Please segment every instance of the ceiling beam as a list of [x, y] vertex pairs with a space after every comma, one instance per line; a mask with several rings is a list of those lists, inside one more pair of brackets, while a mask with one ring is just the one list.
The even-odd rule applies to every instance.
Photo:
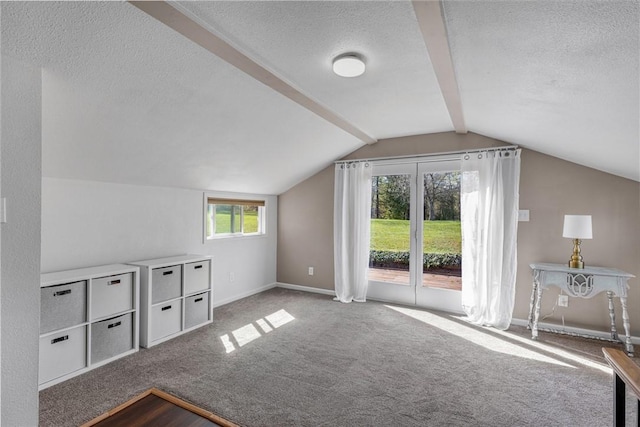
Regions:
[[419, 26], [423, 36], [432, 65], [453, 125], [455, 132], [462, 134], [467, 133], [459, 90], [453, 65], [445, 24], [441, 1], [434, 1], [414, 0], [412, 2]]
[[303, 93], [253, 60], [207, 29], [193, 18], [180, 11], [165, 1], [128, 1], [136, 7], [215, 55], [221, 59], [303, 107], [365, 143], [371, 144], [378, 141], [370, 136], [340, 116]]

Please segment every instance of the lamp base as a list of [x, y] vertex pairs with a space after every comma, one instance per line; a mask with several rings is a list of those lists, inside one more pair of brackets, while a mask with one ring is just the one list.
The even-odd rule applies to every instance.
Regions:
[[583, 269], [584, 267], [584, 262], [582, 261], [578, 261], [570, 260], [568, 264], [569, 267], [572, 268]]
[[583, 257], [581, 256], [581, 252], [580, 248], [581, 240], [579, 239], [574, 239], [573, 243], [574, 243], [573, 253], [571, 258], [568, 264], [570, 268], [584, 269]]

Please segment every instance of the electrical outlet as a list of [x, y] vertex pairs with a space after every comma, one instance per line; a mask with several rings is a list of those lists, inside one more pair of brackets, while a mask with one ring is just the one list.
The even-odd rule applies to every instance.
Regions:
[[229, 280], [230, 282], [234, 282], [235, 278], [235, 276], [234, 272], [230, 272], [229, 275]]
[[309, 276], [313, 276], [314, 274], [314, 267], [310, 267], [312, 266], [308, 267], [308, 274]]
[[559, 295], [558, 298], [558, 306], [563, 307], [568, 307], [569, 300], [568, 295]]

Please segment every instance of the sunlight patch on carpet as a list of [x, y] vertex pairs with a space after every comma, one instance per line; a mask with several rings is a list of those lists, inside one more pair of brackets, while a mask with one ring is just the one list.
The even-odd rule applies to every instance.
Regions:
[[504, 336], [509, 339], [520, 342], [526, 345], [531, 346], [543, 351], [548, 352], [580, 364], [586, 367], [598, 370], [611, 375], [612, 369], [608, 366], [580, 356], [574, 353], [557, 348], [541, 342], [522, 337], [507, 331], [495, 330], [491, 332]]
[[261, 337], [261, 334], [253, 324], [248, 324], [244, 326], [235, 330], [232, 333], [237, 342], [239, 347], [241, 347], [256, 339]]
[[273, 331], [273, 328], [263, 319], [258, 319], [256, 322], [262, 330], [266, 333]]
[[275, 328], [277, 328], [294, 320], [294, 317], [285, 310], [282, 309], [274, 313], [265, 317], [268, 322]]
[[272, 331], [296, 319], [285, 310], [280, 310], [239, 328], [230, 333], [221, 335], [220, 338], [225, 348], [226, 354], [230, 353]]
[[425, 311], [388, 305], [384, 305], [386, 307], [449, 333], [456, 336], [464, 339], [474, 344], [485, 348], [489, 350], [513, 356], [576, 369], [576, 367], [561, 361], [529, 349], [517, 344], [489, 335], [478, 330], [441, 317]]

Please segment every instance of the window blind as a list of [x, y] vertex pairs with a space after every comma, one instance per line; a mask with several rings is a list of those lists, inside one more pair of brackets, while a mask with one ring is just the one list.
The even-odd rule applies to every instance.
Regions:
[[236, 199], [214, 198], [208, 198], [207, 200], [208, 204], [234, 205], [249, 206], [254, 206], [265, 207], [265, 200], [254, 200]]

